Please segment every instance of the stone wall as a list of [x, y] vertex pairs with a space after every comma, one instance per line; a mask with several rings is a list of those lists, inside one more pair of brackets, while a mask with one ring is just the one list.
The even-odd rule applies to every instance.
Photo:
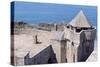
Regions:
[[65, 33], [64, 37], [66, 38], [67, 42], [67, 47], [66, 52], [67, 56], [66, 54], [67, 60], [67, 62], [72, 62], [85, 61], [89, 56], [93, 50], [94, 46], [94, 41], [96, 33], [96, 30], [95, 29], [91, 29], [83, 30], [79, 32], [75, 32], [73, 29], [64, 27], [64, 31]]
[[65, 63], [66, 61], [66, 40], [53, 40], [55, 39], [51, 40], [51, 45], [52, 43], [53, 50], [56, 55], [56, 56], [58, 63]]
[[61, 40], [61, 45], [60, 43], [61, 47], [60, 50], [61, 48], [61, 63], [66, 63], [67, 62], [66, 55], [66, 40]]
[[57, 61], [59, 64], [61, 61], [61, 48], [60, 50], [61, 45], [59, 41], [53, 39], [53, 40], [50, 41], [50, 42], [52, 45], [53, 50], [56, 55]]
[[80, 35], [80, 44], [78, 48], [78, 61], [86, 61], [86, 60], [92, 52], [94, 50], [94, 46], [95, 34], [96, 36], [95, 31], [96, 33], [95, 29], [91, 30], [83, 30]]
[[49, 46], [36, 55], [30, 58], [29, 53], [25, 56], [24, 60], [24, 64], [27, 65], [40, 64], [53, 63], [57, 63], [56, 56], [55, 58], [55, 53], [54, 53], [51, 45]]

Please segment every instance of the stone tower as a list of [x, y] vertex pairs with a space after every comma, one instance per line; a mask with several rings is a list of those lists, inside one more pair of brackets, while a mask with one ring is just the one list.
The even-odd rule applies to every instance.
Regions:
[[52, 47], [56, 56], [58, 64], [59, 63], [65, 63], [66, 61], [66, 40], [64, 38], [64, 32], [56, 31], [54, 32], [53, 32], [55, 36], [54, 35], [53, 39], [50, 40], [51, 42]]
[[87, 19], [82, 10], [76, 15], [76, 16], [69, 24], [64, 27], [64, 33], [65, 33], [64, 37], [67, 41], [66, 56], [67, 62], [72, 62], [85, 61], [89, 56], [93, 50], [94, 48], [94, 42], [96, 33], [96, 29], [92, 27], [92, 26]]

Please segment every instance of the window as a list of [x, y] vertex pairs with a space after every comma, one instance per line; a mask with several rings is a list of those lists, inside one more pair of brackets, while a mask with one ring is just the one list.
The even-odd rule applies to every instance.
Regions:
[[67, 63], [67, 58], [65, 60]]
[[80, 32], [82, 30], [80, 29], [76, 29], [76, 32]]
[[66, 27], [69, 28], [69, 26]]
[[72, 46], [74, 46], [74, 43], [72, 41]]

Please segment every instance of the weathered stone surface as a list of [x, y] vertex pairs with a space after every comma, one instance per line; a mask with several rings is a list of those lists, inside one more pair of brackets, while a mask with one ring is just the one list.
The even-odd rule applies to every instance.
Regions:
[[[82, 12], [79, 14], [81, 17], [80, 22], [76, 21], [76, 20], [72, 22], [75, 22], [76, 24], [74, 24], [75, 26], [71, 23], [71, 25], [64, 26], [64, 31], [56, 31], [58, 30], [54, 31], [55, 30], [51, 31], [47, 31], [34, 29], [25, 30], [21, 30], [21, 32], [16, 32], [18, 33], [11, 36], [15, 38], [12, 38], [13, 41], [12, 44], [11, 48], [12, 46], [12, 53], [11, 57], [12, 57], [14, 61], [14, 65], [26, 65], [39, 64], [54, 63], [58, 63], [73, 62], [77, 62], [86, 61], [87, 59], [90, 55], [94, 49], [94, 42], [96, 34], [96, 29], [94, 28], [89, 28], [91, 27], [89, 23], [88, 24], [85, 18], [85, 17]], [[82, 25], [84, 19], [85, 25], [85, 26], [80, 25], [82, 21]], [[79, 24], [79, 25], [77, 28], [76, 25], [77, 24]], [[83, 21], [82, 18], [82, 16], [83, 17]], [[83, 15], [80, 15], [81, 14]], [[85, 27], [87, 28], [84, 28]]]

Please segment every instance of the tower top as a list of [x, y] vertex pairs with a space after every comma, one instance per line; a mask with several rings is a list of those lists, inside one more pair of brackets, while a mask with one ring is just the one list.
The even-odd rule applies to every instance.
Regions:
[[72, 20], [69, 24], [73, 26], [74, 27], [87, 27], [85, 28], [91, 27], [91, 25], [87, 19], [87, 18], [81, 9], [80, 12], [76, 15], [74, 19], [72, 19]]

